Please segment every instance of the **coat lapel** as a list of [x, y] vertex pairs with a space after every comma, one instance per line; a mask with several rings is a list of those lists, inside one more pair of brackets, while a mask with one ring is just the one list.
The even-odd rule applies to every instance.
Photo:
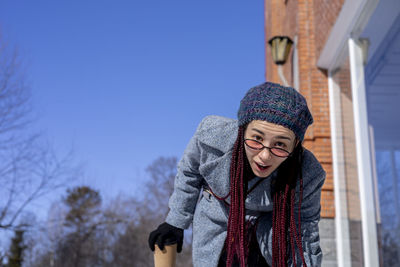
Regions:
[[202, 165], [201, 164], [200, 171], [201, 175], [203, 176], [207, 183], [207, 184], [216, 195], [220, 197], [224, 197], [228, 195], [230, 188], [230, 183], [229, 179], [230, 173], [230, 165], [232, 154], [232, 150], [231, 152], [226, 153], [212, 161], [208, 161]]
[[213, 192], [220, 197], [224, 197], [228, 195], [230, 188], [229, 178], [230, 174], [230, 166], [232, 155], [232, 149], [237, 137], [238, 128], [238, 124], [237, 120], [220, 117], [216, 120], [211, 120], [209, 124], [216, 123], [213, 125], [207, 125], [210, 127], [205, 127], [199, 134], [199, 140], [204, 153], [201, 153], [208, 156], [202, 160], [202, 163], [199, 168], [200, 172]]

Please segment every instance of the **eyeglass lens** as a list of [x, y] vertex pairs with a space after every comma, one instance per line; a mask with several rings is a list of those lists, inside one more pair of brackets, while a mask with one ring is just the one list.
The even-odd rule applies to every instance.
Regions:
[[261, 143], [255, 140], [250, 139], [246, 139], [245, 142], [249, 147], [253, 149], [260, 150], [264, 148], [266, 148], [270, 150], [270, 152], [276, 156], [281, 157], [285, 157], [289, 156], [290, 153], [287, 151], [283, 149], [275, 147], [267, 147], [265, 146]]

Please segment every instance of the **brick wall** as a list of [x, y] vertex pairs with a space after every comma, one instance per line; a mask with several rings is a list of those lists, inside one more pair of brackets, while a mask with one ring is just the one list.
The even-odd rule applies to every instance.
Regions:
[[[314, 123], [309, 129], [306, 134], [304, 146], [312, 151], [321, 163], [327, 174], [327, 178], [322, 190], [321, 206], [322, 204], [321, 216], [327, 218], [334, 218], [334, 206], [333, 183], [331, 143], [329, 105], [328, 84], [327, 73], [323, 70], [318, 69], [316, 65], [319, 55], [328, 37], [343, 4], [343, 0], [265, 0], [265, 22], [266, 72], [265, 76], [268, 81], [282, 83], [279, 78], [277, 71], [277, 67], [272, 61], [270, 48], [267, 41], [274, 36], [279, 35], [288, 35], [293, 41], [297, 35], [298, 41], [297, 45], [299, 77], [300, 84], [298, 89], [306, 98], [314, 119]], [[283, 67], [285, 76], [289, 83], [293, 84], [294, 79], [293, 75], [292, 52], [289, 59]]]

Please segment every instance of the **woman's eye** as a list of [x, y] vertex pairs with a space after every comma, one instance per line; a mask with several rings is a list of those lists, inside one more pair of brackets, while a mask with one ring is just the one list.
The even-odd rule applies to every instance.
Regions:
[[261, 136], [255, 135], [254, 138], [254, 140], [261, 141], [262, 140]]
[[282, 147], [283, 148], [287, 146], [283, 143], [281, 142], [280, 142], [276, 142], [275, 145], [277, 147]]

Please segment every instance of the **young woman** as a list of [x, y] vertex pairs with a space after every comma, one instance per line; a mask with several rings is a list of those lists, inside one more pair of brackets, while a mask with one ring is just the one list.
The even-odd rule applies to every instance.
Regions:
[[183, 231], [193, 222], [193, 267], [252, 266], [321, 266], [322, 254], [319, 244], [320, 194], [325, 178], [325, 172], [311, 152], [301, 146], [307, 128], [313, 120], [304, 97], [292, 88], [268, 82], [250, 89], [241, 101], [237, 120], [214, 116], [204, 118], [189, 143], [179, 164], [173, 193], [169, 202], [170, 210], [165, 222], [149, 235], [149, 245], [153, 251], [156, 243], [161, 249], [166, 244], [177, 243], [178, 252], [182, 249]]

